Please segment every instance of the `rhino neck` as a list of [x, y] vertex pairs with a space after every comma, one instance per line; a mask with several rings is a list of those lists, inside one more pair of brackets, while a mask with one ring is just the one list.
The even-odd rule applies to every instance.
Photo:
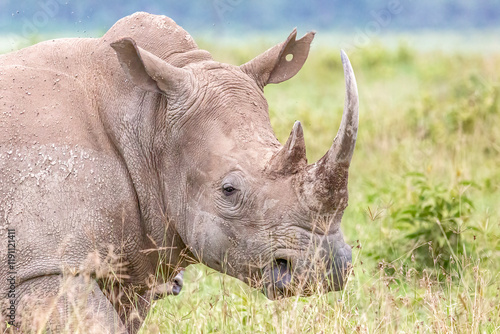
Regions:
[[[170, 166], [165, 166], [161, 157], [167, 155], [168, 146], [167, 139], [166, 110], [167, 102], [164, 96], [157, 93], [146, 92], [135, 86], [128, 80], [119, 64], [114, 50], [110, 47], [110, 43], [124, 37], [131, 37], [136, 41], [137, 45], [175, 66], [182, 67], [188, 64], [212, 59], [207, 51], [199, 50], [196, 44], [188, 33], [178, 26], [170, 18], [144, 13], [137, 13], [119, 20], [102, 38], [96, 40], [97, 46], [89, 63], [94, 74], [90, 80], [94, 82], [90, 86], [95, 90], [91, 93], [99, 110], [99, 115], [114, 147], [126, 166], [138, 200], [146, 236], [158, 247], [169, 247], [163, 254], [173, 262], [177, 261], [185, 246], [174, 225], [176, 217], [168, 215], [169, 187], [165, 185], [165, 174], [175, 173]], [[153, 258], [159, 254], [152, 253]], [[174, 247], [170, 253], [170, 247]]]
[[143, 91], [128, 84], [118, 65], [109, 71], [116, 73], [113, 81], [100, 82], [96, 94], [100, 118], [117, 154], [122, 160], [128, 171], [130, 181], [134, 188], [139, 207], [145, 238], [150, 240], [153, 248], [158, 247], [164, 251], [153, 252], [149, 254], [152, 262], [158, 263], [159, 257], [163, 257], [162, 263], [175, 266], [185, 248], [184, 244], [176, 230], [171, 218], [167, 214], [167, 197], [165, 193], [161, 170], [164, 168], [159, 157], [160, 153], [158, 148], [165, 142], [165, 127], [161, 126], [166, 104], [166, 100], [162, 95]]
[[118, 64], [108, 69], [108, 73], [117, 73], [112, 77], [116, 80], [98, 80], [95, 91], [95, 98], [101, 121], [113, 147], [127, 169], [131, 184], [133, 185], [139, 206], [142, 223], [145, 238], [151, 240], [151, 247], [163, 247], [164, 251], [149, 253], [152, 262], [158, 263], [158, 257], [162, 256], [168, 260], [168, 265], [176, 265], [185, 246], [172, 223], [171, 218], [166, 214], [167, 200], [160, 171], [163, 167], [158, 157], [159, 153], [157, 148], [163, 146], [166, 129], [161, 126], [164, 108], [166, 104], [165, 98], [159, 94], [146, 92], [130, 85], [125, 79]]

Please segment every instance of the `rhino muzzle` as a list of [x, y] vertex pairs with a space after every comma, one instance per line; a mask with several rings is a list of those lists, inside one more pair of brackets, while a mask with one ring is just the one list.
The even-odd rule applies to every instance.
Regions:
[[265, 279], [264, 280], [263, 293], [270, 299], [275, 299], [297, 295], [308, 296], [320, 292], [338, 291], [343, 289], [351, 268], [352, 258], [351, 248], [347, 245], [336, 251], [335, 255], [329, 258], [325, 258], [318, 262], [312, 262], [305, 264], [298, 264], [303, 261], [296, 261], [297, 265], [294, 265], [294, 260], [276, 259], [268, 266], [264, 270]]

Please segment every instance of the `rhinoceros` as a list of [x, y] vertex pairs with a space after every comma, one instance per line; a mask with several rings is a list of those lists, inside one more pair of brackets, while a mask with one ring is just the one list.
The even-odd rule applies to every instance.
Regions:
[[87, 318], [97, 332], [137, 332], [153, 299], [180, 290], [182, 281], [172, 279], [179, 269], [197, 261], [261, 289], [270, 299], [342, 289], [350, 267], [351, 249], [345, 241], [339, 226], [348, 201], [348, 170], [354, 150], [358, 125], [358, 94], [353, 70], [345, 53], [341, 52], [346, 88], [345, 106], [339, 130], [329, 151], [316, 163], [308, 164], [301, 122], [296, 122], [285, 145], [280, 144], [273, 131], [263, 90], [265, 86], [289, 80], [301, 69], [308, 55], [314, 31], [297, 40], [295, 29], [286, 40], [238, 67], [214, 61], [210, 53], [197, 47], [191, 36], [169, 17], [137, 13], [119, 20], [102, 38], [65, 39], [46, 41], [0, 57], [0, 243], [2, 307], [3, 321], [30, 329], [44, 327], [54, 331], [70, 330], [75, 324], [71, 312], [77, 312], [79, 321]]

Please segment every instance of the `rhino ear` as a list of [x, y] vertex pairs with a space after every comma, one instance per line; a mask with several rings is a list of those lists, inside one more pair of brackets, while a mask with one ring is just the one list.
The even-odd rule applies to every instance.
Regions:
[[241, 70], [254, 79], [261, 88], [270, 83], [279, 83], [291, 78], [300, 70], [307, 58], [312, 40], [316, 32], [309, 32], [300, 39], [296, 40], [297, 31], [294, 29], [285, 42], [278, 44], [250, 61], [240, 66]]
[[116, 51], [118, 59], [122, 68], [131, 81], [142, 89], [152, 92], [160, 92], [165, 94], [174, 96], [175, 92], [184, 87], [188, 84], [189, 73], [185, 70], [169, 64], [163, 60], [149, 52], [138, 47], [133, 39], [129, 38], [124, 38], [110, 44], [111, 47]]

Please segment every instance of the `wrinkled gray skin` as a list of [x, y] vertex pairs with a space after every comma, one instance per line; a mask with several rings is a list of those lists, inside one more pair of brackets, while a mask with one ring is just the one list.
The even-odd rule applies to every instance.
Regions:
[[[2, 265], [0, 283], [3, 299], [7, 290], [7, 228], [15, 229], [16, 251], [16, 305], [19, 313], [30, 306], [33, 296], [45, 302], [58, 292], [63, 275], [73, 277], [72, 286], [92, 291], [83, 308], [103, 332], [136, 332], [140, 326], [152, 299], [175, 291], [165, 286], [177, 267], [185, 267], [189, 257], [255, 286], [262, 282], [269, 298], [298, 293], [309, 295], [319, 286], [327, 290], [341, 290], [351, 257], [350, 247], [344, 243], [339, 227], [347, 201], [347, 174], [357, 134], [358, 106], [356, 83], [347, 57], [342, 54], [347, 96], [341, 127], [330, 150], [315, 164], [307, 165], [301, 124], [297, 121], [285, 146], [280, 145], [272, 130], [263, 89], [266, 84], [284, 81], [295, 75], [306, 59], [314, 33], [309, 33], [297, 41], [295, 30], [287, 40], [240, 67], [213, 61], [209, 53], [198, 49], [191, 36], [167, 17], [136, 13], [117, 22], [101, 39], [68, 39], [49, 41], [0, 57], [0, 257]], [[131, 290], [142, 301], [137, 305], [140, 317], [129, 318], [130, 303], [122, 298], [120, 307], [116, 302], [117, 295], [102, 281], [98, 264], [112, 259], [123, 290]], [[58, 318], [63, 323], [72, 301], [69, 294], [60, 298], [49, 326], [57, 331]], [[83, 273], [91, 274], [92, 280], [83, 280]], [[294, 58], [290, 61], [284, 59], [290, 52]], [[159, 282], [150, 280], [159, 273]]]

